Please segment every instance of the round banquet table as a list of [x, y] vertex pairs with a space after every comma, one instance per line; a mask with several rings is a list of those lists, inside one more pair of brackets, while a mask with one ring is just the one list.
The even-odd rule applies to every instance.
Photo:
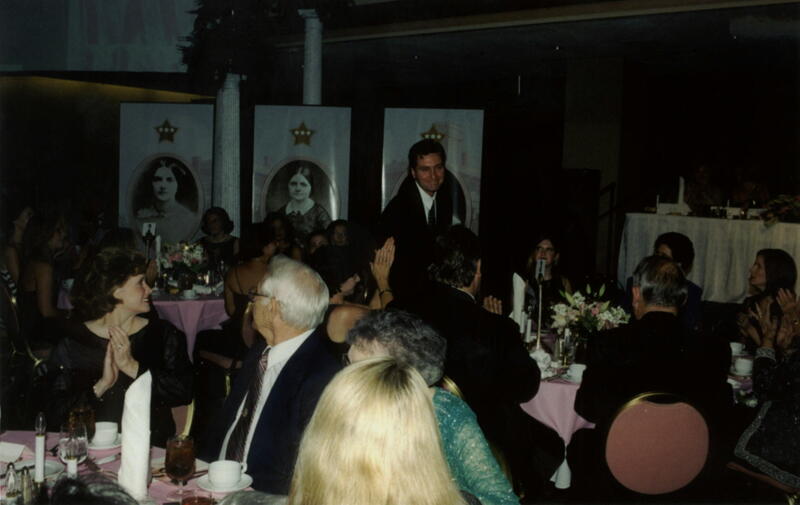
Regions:
[[[577, 430], [585, 428], [594, 428], [594, 424], [586, 420], [576, 413], [574, 409], [575, 398], [580, 384], [568, 381], [559, 377], [555, 377], [550, 379], [542, 380], [537, 393], [531, 400], [520, 405], [524, 411], [536, 419], [557, 432], [564, 442], [566, 448], [569, 444], [572, 436]], [[562, 489], [570, 488], [571, 482], [571, 472], [565, 455], [564, 460], [551, 478], [557, 488]]]
[[[6, 431], [0, 437], [2, 443], [20, 444], [25, 446], [19, 459], [24, 460], [34, 458], [33, 448], [35, 443], [35, 436], [33, 431]], [[148, 490], [149, 497], [159, 504], [166, 503], [170, 494], [177, 489], [176, 485], [171, 483], [166, 477], [159, 477], [152, 480]], [[106, 477], [116, 480], [116, 473], [120, 467], [121, 459], [117, 458], [113, 461], [105, 463], [99, 465], [102, 472]], [[152, 447], [150, 456], [152, 468], [157, 469], [163, 467], [165, 452], [164, 448]], [[97, 460], [121, 453], [121, 447], [104, 450], [89, 450], [89, 457]], [[47, 433], [45, 448], [49, 449], [57, 444], [59, 433]], [[187, 482], [185, 489], [189, 490], [197, 488], [196, 478]], [[79, 465], [79, 475], [91, 471], [84, 465]], [[58, 461], [58, 459], [46, 451], [46, 459]], [[198, 460], [196, 468], [204, 468], [207, 464]], [[214, 496], [218, 499], [224, 495], [215, 493]], [[2, 470], [5, 471], [6, 462], [2, 462]]]
[[198, 331], [210, 329], [219, 329], [222, 322], [229, 318], [225, 311], [224, 300], [220, 297], [205, 295], [190, 300], [174, 296], [162, 294], [152, 298], [152, 302], [160, 317], [170, 322], [185, 333], [187, 341], [187, 350], [191, 360]]

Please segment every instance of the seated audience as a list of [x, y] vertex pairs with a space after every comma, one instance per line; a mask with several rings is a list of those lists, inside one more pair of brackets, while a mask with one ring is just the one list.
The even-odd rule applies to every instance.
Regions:
[[324, 230], [318, 230], [313, 232], [309, 235], [305, 245], [304, 254], [307, 263], [310, 258], [311, 258], [316, 251], [322, 247], [329, 245], [329, 242], [327, 234]]
[[[658, 236], [653, 247], [653, 254], [672, 259], [682, 268], [686, 278], [691, 272], [695, 255], [693, 245], [690, 239], [681, 233], [669, 232]], [[687, 279], [688, 292], [686, 303], [679, 308], [679, 317], [686, 331], [699, 331], [702, 322], [701, 313], [702, 288]], [[628, 278], [624, 299], [621, 305], [630, 313], [632, 308], [631, 301], [632, 278]]]
[[277, 494], [287, 494], [301, 436], [323, 389], [341, 367], [340, 356], [335, 353], [322, 324], [328, 304], [328, 290], [319, 275], [304, 264], [278, 255], [271, 260], [255, 295], [252, 312], [254, 326], [260, 337], [250, 350], [221, 412], [216, 416], [199, 456], [205, 460], [231, 459], [246, 462], [256, 490]]
[[136, 378], [149, 371], [153, 379], [151, 409], [151, 442], [162, 447], [176, 429], [169, 408], [191, 403], [193, 388], [191, 364], [187, 355], [185, 335], [170, 323], [159, 319], [149, 320], [140, 316], [150, 310], [149, 297], [151, 290], [144, 280], [145, 258], [136, 251], [112, 248], [101, 251], [75, 282], [71, 296], [76, 315], [67, 327], [67, 332], [52, 353], [50, 369], [54, 375], [47, 420], [54, 426], [59, 426], [74, 407], [87, 402], [94, 410], [96, 421], [121, 421], [125, 391]]
[[56, 318], [63, 313], [56, 308], [57, 286], [54, 271], [55, 256], [64, 247], [66, 236], [66, 225], [62, 216], [57, 214], [37, 214], [31, 218], [25, 231], [23, 242], [23, 256], [24, 260], [18, 289], [19, 295], [20, 324], [24, 335], [33, 350], [47, 353], [60, 337]]
[[357, 362], [372, 357], [389, 356], [401, 364], [413, 367], [420, 373], [430, 389], [445, 458], [459, 488], [470, 493], [479, 499], [483, 505], [516, 504], [518, 500], [496, 461], [472, 411], [463, 400], [435, 385], [442, 380], [446, 346], [444, 338], [419, 318], [402, 310], [372, 311], [358, 321], [348, 334], [349, 351], [348, 356], [351, 362]]
[[392, 503], [422, 505], [444, 505], [465, 503], [452, 478], [441, 450], [441, 443], [428, 388], [420, 374], [410, 366], [386, 357], [366, 360], [348, 367], [336, 375], [325, 390], [302, 438], [287, 503], [291, 505], [309, 504], [320, 505], [368, 505]]
[[754, 263], [750, 269], [749, 282], [749, 291], [751, 295], [744, 301], [742, 309], [736, 318], [739, 326], [740, 339], [750, 346], [761, 336], [762, 330], [757, 319], [751, 314], [755, 308], [766, 300], [770, 300], [769, 310], [773, 312], [772, 317], [781, 318], [781, 308], [776, 300], [779, 290], [783, 289], [794, 293], [797, 276], [797, 270], [793, 258], [786, 252], [780, 249], [763, 249], [758, 252]]
[[14, 284], [18, 284], [20, 279], [22, 262], [23, 239], [25, 231], [30, 220], [34, 213], [33, 209], [29, 205], [20, 209], [12, 210], [9, 217], [13, 217], [10, 228], [6, 233], [4, 243], [4, 263], [9, 273]]
[[293, 226], [286, 216], [278, 212], [271, 212], [264, 218], [263, 222], [271, 231], [277, 244], [277, 254], [282, 254], [299, 261], [302, 260], [302, 250], [297, 241], [296, 235]]
[[349, 245], [349, 229], [348, 222], [343, 219], [337, 219], [329, 224], [326, 230], [328, 242], [331, 245], [339, 247], [343, 247]]
[[201, 228], [205, 236], [198, 241], [203, 247], [210, 263], [217, 268], [221, 261], [226, 269], [234, 265], [239, 252], [239, 239], [231, 235], [234, 225], [227, 212], [222, 207], [210, 207], [203, 215], [201, 222]]
[[[587, 485], [586, 492], [593, 493], [595, 483], [610, 482], [611, 477], [604, 465], [601, 434], [605, 432], [619, 409], [636, 395], [647, 392], [673, 393], [685, 397], [704, 414], [708, 422], [715, 452], [721, 441], [721, 428], [727, 417], [732, 401], [732, 392], [726, 381], [730, 360], [730, 349], [726, 342], [699, 336], [686, 330], [678, 319], [678, 309], [685, 303], [688, 287], [682, 268], [674, 261], [661, 256], [650, 256], [641, 261], [634, 272], [632, 292], [633, 310], [636, 320], [627, 325], [593, 334], [588, 340], [586, 370], [575, 400], [575, 412], [597, 425], [596, 429], [577, 432], [570, 447], [570, 465], [579, 484]], [[585, 443], [584, 453], [572, 450]]]
[[478, 422], [488, 440], [500, 450], [508, 461], [515, 484], [530, 496], [536, 496], [542, 492], [552, 474], [563, 460], [564, 444], [556, 432], [535, 420], [521, 409], [520, 404], [529, 400], [538, 392], [540, 373], [537, 364], [530, 358], [521, 338], [518, 326], [510, 319], [480, 306], [477, 299], [481, 282], [481, 258], [478, 238], [467, 227], [457, 225], [438, 238], [434, 261], [429, 270], [433, 282], [429, 290], [419, 294], [418, 299], [405, 305], [434, 327], [448, 341], [444, 373], [460, 387], [466, 402], [477, 415]]
[[562, 293], [573, 293], [572, 287], [567, 277], [560, 274], [558, 267], [560, 258], [559, 243], [553, 234], [542, 233], [534, 241], [535, 246], [528, 256], [523, 277], [527, 281], [525, 307], [531, 309], [534, 318], [538, 317], [539, 280], [536, 275], [537, 260], [544, 260], [544, 268], [542, 278], [542, 298], [544, 302], [542, 309], [542, 323], [544, 327], [549, 327], [552, 319], [552, 306], [566, 301]]
[[735, 449], [735, 455], [748, 467], [771, 477], [788, 486], [800, 488], [800, 430], [797, 423], [800, 418], [800, 351], [800, 306], [796, 297], [786, 290], [780, 290], [776, 302], [781, 306], [782, 315], [776, 318], [769, 310], [770, 301], [757, 308], [757, 316], [761, 333], [752, 335], [758, 346], [753, 366], [753, 390], [759, 400], [759, 410], [755, 419], [741, 436]]

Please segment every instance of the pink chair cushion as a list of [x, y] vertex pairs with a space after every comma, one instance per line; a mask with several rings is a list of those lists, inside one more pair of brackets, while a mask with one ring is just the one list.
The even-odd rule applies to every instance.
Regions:
[[626, 407], [613, 421], [606, 442], [606, 459], [612, 474], [626, 488], [645, 494], [661, 494], [675, 491], [689, 484], [702, 470], [708, 454], [708, 430], [704, 419], [698, 411], [687, 403], [656, 404], [644, 400]]

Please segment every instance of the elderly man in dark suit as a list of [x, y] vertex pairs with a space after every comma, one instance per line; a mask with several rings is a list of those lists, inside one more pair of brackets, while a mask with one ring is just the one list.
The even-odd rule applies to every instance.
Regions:
[[730, 362], [730, 348], [726, 342], [686, 330], [678, 315], [687, 298], [688, 284], [681, 266], [669, 257], [651, 256], [641, 260], [633, 275], [632, 302], [635, 321], [627, 325], [601, 332], [588, 338], [587, 366], [575, 403], [576, 412], [598, 425], [595, 430], [582, 430], [573, 436], [568, 458], [573, 469], [573, 484], [594, 496], [602, 491], [612, 492], [613, 480], [604, 464], [602, 433], [606, 431], [619, 409], [636, 395], [647, 392], [673, 393], [686, 398], [703, 413], [709, 424], [713, 452], [721, 441], [720, 425], [727, 419], [732, 403], [732, 393], [727, 381], [727, 372]]
[[381, 215], [379, 227], [384, 239], [393, 236], [396, 242], [396, 255], [391, 274], [390, 283], [400, 296], [406, 295], [413, 296], [424, 284], [427, 266], [431, 263], [435, 237], [445, 232], [452, 224], [460, 222], [453, 215], [453, 189], [455, 184], [445, 165], [447, 157], [442, 144], [430, 139], [425, 139], [414, 144], [409, 151], [409, 175], [403, 182], [396, 195], [388, 204]]
[[538, 422], [523, 411], [519, 405], [529, 400], [538, 392], [540, 373], [537, 364], [530, 358], [521, 338], [518, 326], [512, 320], [499, 314], [496, 306], [489, 311], [477, 303], [481, 278], [480, 246], [477, 236], [464, 226], [454, 226], [437, 240], [434, 260], [431, 266], [432, 284], [429, 290], [406, 306], [419, 314], [439, 331], [447, 340], [445, 372], [460, 388], [468, 405], [473, 409], [487, 438], [503, 452], [510, 466], [515, 485], [532, 497], [537, 496], [563, 459], [565, 446], [557, 433]]
[[303, 264], [279, 255], [272, 259], [254, 300], [253, 313], [253, 326], [263, 337], [252, 348], [220, 415], [212, 426], [201, 457], [208, 460], [229, 459], [247, 462], [247, 473], [252, 476], [254, 489], [276, 494], [287, 494], [302, 433], [313, 412], [323, 389], [341, 367], [340, 357], [334, 352], [321, 324], [328, 306], [329, 293], [325, 284], [318, 274]]

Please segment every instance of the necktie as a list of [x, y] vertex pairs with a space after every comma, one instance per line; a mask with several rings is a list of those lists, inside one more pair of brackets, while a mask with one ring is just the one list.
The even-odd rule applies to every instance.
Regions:
[[259, 396], [267, 366], [268, 361], [269, 347], [263, 353], [259, 361], [257, 372], [251, 380], [241, 413], [232, 432], [227, 445], [226, 452], [226, 459], [239, 461], [243, 460], [246, 441], [253, 419], [255, 406]]
[[434, 202], [428, 212], [427, 217], [427, 222], [428, 226], [432, 228], [436, 225], [436, 221], [435, 202]]

